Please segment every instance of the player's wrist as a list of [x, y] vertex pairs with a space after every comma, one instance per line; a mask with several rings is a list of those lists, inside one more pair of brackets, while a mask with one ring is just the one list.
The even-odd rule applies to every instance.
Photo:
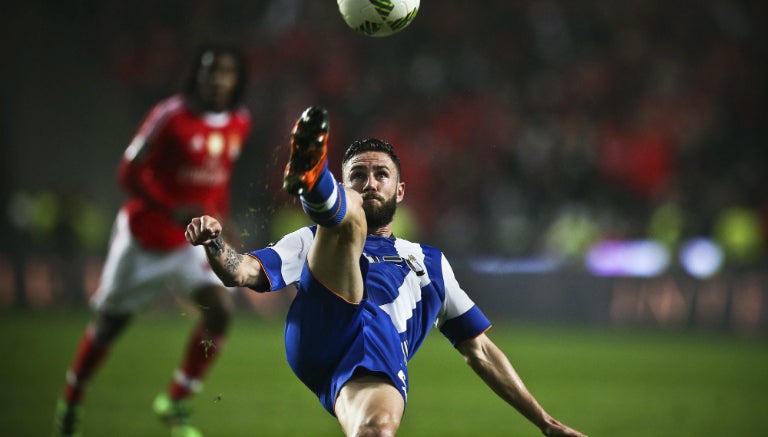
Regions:
[[203, 244], [208, 255], [215, 257], [219, 256], [224, 250], [224, 244], [222, 236], [219, 235], [212, 239], [208, 242]]

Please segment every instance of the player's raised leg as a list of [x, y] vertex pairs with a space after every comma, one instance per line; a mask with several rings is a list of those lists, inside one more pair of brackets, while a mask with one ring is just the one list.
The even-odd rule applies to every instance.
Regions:
[[347, 382], [340, 392], [335, 405], [335, 413], [346, 435], [359, 437], [370, 436], [394, 436], [399, 427], [404, 410], [404, 400], [399, 391], [385, 378], [375, 375], [358, 375]]
[[327, 145], [329, 130], [328, 112], [323, 108], [315, 106], [306, 109], [296, 123], [291, 135], [291, 157], [286, 167], [283, 186], [290, 193], [300, 197], [304, 209], [308, 216], [319, 225], [314, 243], [308, 255], [308, 266], [314, 277], [345, 299], [351, 302], [359, 302], [363, 296], [363, 281], [359, 263], [367, 232], [367, 227], [360, 194], [353, 190], [346, 189], [336, 181], [327, 164]]

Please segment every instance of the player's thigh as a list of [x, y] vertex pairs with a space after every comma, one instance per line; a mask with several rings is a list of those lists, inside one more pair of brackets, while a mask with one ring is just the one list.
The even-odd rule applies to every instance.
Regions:
[[347, 435], [356, 435], [365, 431], [377, 430], [385, 435], [389, 434], [393, 435], [399, 427], [404, 410], [405, 402], [400, 392], [385, 378], [373, 375], [352, 378], [342, 387], [335, 404], [335, 412], [342, 427]]
[[112, 241], [101, 275], [99, 286], [91, 300], [91, 306], [100, 313], [115, 314], [133, 314], [144, 307], [153, 300], [161, 288], [164, 273], [156, 268], [158, 256], [143, 250], [127, 231], [127, 223], [121, 225], [119, 216], [117, 226], [118, 230], [117, 235]]

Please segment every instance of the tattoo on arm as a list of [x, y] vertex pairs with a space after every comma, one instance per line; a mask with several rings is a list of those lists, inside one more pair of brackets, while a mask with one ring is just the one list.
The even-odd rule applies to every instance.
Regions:
[[233, 273], [238, 269], [242, 261], [243, 257], [242, 255], [238, 253], [230, 247], [226, 247], [225, 254], [224, 267], [228, 272]]
[[236, 275], [238, 270], [241, 266], [244, 257], [229, 245], [224, 243], [221, 235], [217, 237], [205, 245], [206, 252], [209, 259], [209, 263], [216, 274], [223, 280], [225, 284], [234, 284], [236, 280]]
[[205, 245], [206, 250], [208, 254], [212, 257], [218, 257], [224, 250], [224, 244], [221, 235], [219, 235], [213, 240], [209, 243]]

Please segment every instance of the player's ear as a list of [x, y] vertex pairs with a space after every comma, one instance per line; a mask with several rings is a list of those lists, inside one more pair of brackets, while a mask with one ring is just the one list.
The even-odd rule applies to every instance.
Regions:
[[402, 201], [404, 197], [405, 185], [405, 183], [401, 181], [402, 182], [398, 182], [398, 184], [396, 194], [396, 200], [398, 203]]

